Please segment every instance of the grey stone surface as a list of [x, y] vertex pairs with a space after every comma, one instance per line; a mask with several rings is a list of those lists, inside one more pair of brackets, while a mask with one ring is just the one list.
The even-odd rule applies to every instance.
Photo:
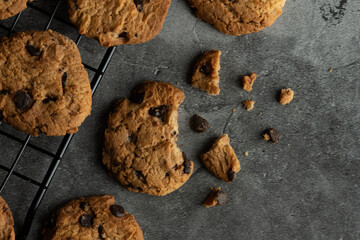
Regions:
[[[138, 221], [144, 232], [145, 239], [292, 239], [337, 240], [360, 239], [360, 173], [360, 126], [360, 2], [356, 0], [287, 0], [283, 14], [273, 26], [258, 33], [239, 37], [223, 35], [207, 24], [195, 18], [185, 0], [175, 0], [172, 4], [162, 31], [155, 39], [145, 44], [118, 47], [106, 74], [95, 96], [92, 114], [85, 122], [75, 136], [36, 215], [29, 239], [39, 239], [42, 225], [49, 213], [70, 199], [87, 195], [112, 194]], [[179, 121], [182, 148], [195, 163], [195, 171], [190, 180], [179, 190], [165, 197], [156, 197], [127, 191], [108, 175], [101, 163], [101, 151], [107, 116], [115, 99], [127, 96], [132, 88], [144, 80], [166, 81], [175, 84], [185, 92], [186, 99], [180, 108]], [[229, 184], [219, 181], [201, 166], [198, 155], [221, 133], [227, 133], [240, 160], [242, 169], [234, 183]], [[187, 82], [192, 61], [202, 52], [211, 49], [222, 50], [220, 81], [221, 92], [219, 96], [213, 97], [191, 87]], [[18, 232], [25, 217], [26, 212], [35, 193], [36, 187], [13, 176], [2, 194], [13, 211]], [[50, 162], [49, 158], [30, 149], [26, 149], [25, 154], [15, 170], [41, 180]], [[96, 41], [84, 38], [79, 46], [84, 62], [94, 66], [98, 65], [106, 49], [98, 45]], [[34, 10], [28, 9], [23, 14], [16, 31], [41, 29], [45, 26], [47, 18]], [[224, 206], [206, 209], [200, 205], [208, 193], [209, 185], [222, 187], [228, 194], [228, 201]], [[0, 162], [8, 167], [16, 155], [19, 144], [0, 136]], [[213, 127], [210, 132], [200, 134], [190, 131], [188, 120], [195, 113], [205, 117]], [[259, 76], [251, 93], [241, 90], [239, 81], [240, 77], [255, 71]], [[295, 92], [295, 99], [289, 106], [281, 106], [277, 100], [279, 89], [290, 86]], [[279, 144], [273, 145], [262, 140], [261, 133], [271, 126], [283, 133]], [[61, 138], [43, 136], [30, 142], [55, 151]], [[75, 29], [55, 21], [50, 27], [75, 39], [77, 33]], [[247, 113], [241, 106], [241, 102], [249, 98], [256, 100], [255, 109]], [[55, 0], [37, 0], [37, 4], [49, 9], [55, 5]], [[3, 124], [0, 129], [24, 138], [24, 135]], [[57, 15], [67, 16], [65, 3]], [[249, 157], [243, 156], [247, 150]]]

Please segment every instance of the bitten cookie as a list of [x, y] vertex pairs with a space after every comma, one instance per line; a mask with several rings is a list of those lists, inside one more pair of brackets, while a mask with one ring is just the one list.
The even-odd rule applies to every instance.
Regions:
[[4, 199], [0, 196], [0, 239], [7, 240], [15, 240], [15, 234], [13, 224], [14, 226], [14, 222], [12, 214], [7, 204]]
[[194, 10], [197, 17], [208, 23], [213, 25], [216, 29], [226, 34], [233, 35], [239, 35], [257, 32], [273, 24], [276, 19], [282, 14], [282, 9], [286, 1], [287, 0], [216, 0], [212, 1], [204, 0], [189, 0], [191, 6]]
[[27, 1], [31, 2], [34, 0], [2, 0], [4, 1], [0, 1], [0, 20], [6, 19], [11, 17], [17, 14], [23, 10], [27, 8]]
[[195, 64], [192, 77], [191, 84], [192, 86], [200, 89], [205, 91], [211, 95], [217, 95], [220, 93], [219, 82], [220, 58], [221, 52], [220, 50], [212, 50], [205, 53], [201, 56], [196, 64]]
[[90, 38], [95, 38], [103, 45], [107, 47], [124, 44], [136, 44], [145, 42], [151, 40], [160, 32], [169, 8], [171, 0], [154, 0], [150, 1], [144, 0], [68, 0], [69, 6], [69, 13], [70, 19], [78, 28], [80, 33]]
[[110, 114], [108, 122], [108, 127], [105, 132], [105, 145], [103, 151], [103, 163], [109, 170], [110, 174], [116, 178], [121, 184], [131, 191], [163, 196], [174, 191], [184, 184], [191, 176], [193, 169], [193, 162], [188, 160], [185, 155], [177, 146], [178, 125], [177, 121], [178, 115], [177, 111], [179, 106], [184, 101], [184, 93], [179, 89], [168, 83], [160, 82], [146, 82], [133, 90], [130, 99], [123, 99], [118, 101], [115, 110]]
[[73, 200], [67, 203], [50, 216], [42, 232], [43, 236], [43, 240], [84, 240], [82, 239], [91, 240], [107, 239], [126, 240], [143, 240], [143, 233], [135, 219], [131, 214], [127, 213], [123, 207], [115, 204], [114, 196], [108, 195], [101, 196], [85, 197]]
[[92, 99], [91, 90], [87, 73], [82, 64], [80, 54], [75, 43], [68, 38], [58, 33], [50, 31], [31, 31], [14, 34], [11, 38], [3, 38], [0, 44], [0, 114], [2, 113], [3, 120], [18, 129], [31, 135], [36, 136], [41, 132], [47, 135], [62, 135], [75, 133], [86, 117], [90, 115]]
[[200, 157], [204, 166], [217, 177], [227, 182], [231, 182], [235, 179], [236, 175], [240, 170], [240, 164], [233, 149], [230, 145], [230, 140], [227, 134], [223, 134], [215, 142], [212, 147], [208, 152], [201, 154]]

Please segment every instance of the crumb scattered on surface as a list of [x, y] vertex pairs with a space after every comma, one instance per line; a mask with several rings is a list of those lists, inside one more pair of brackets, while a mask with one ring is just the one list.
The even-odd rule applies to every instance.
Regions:
[[262, 128], [264, 125], [265, 124], [261, 124]]
[[216, 206], [220, 206], [224, 205], [227, 200], [227, 196], [225, 192], [221, 190], [221, 189], [219, 186], [218, 188], [212, 189], [210, 193], [205, 200], [202, 205], [208, 208], [208, 207], [212, 207], [218, 205]]
[[190, 126], [192, 130], [198, 133], [206, 132], [209, 129], [210, 125], [206, 119], [196, 114], [192, 116], [190, 120]]
[[263, 136], [265, 141], [269, 141], [270, 139], [270, 137], [266, 132]]
[[176, 84], [176, 85], [180, 85], [178, 81]]
[[331, 68], [327, 71], [332, 72], [333, 70], [333, 68]]
[[250, 76], [244, 76], [242, 79], [243, 89], [246, 91], [250, 92], [252, 91], [252, 87], [257, 77], [257, 74], [255, 73], [251, 73]]
[[245, 152], [244, 155], [247, 156], [250, 154], [247, 152]]
[[290, 147], [290, 144], [287, 144], [288, 147]]
[[259, 116], [263, 116], [263, 113], [261, 112], [260, 111]]
[[271, 128], [267, 130], [266, 131], [264, 135], [263, 134], [264, 140], [269, 141], [272, 143], [278, 143], [279, 140], [281, 135], [280, 134], [276, 129], [272, 128]]
[[254, 107], [255, 101], [249, 100], [248, 101], [244, 101], [242, 102], [244, 107], [247, 111], [251, 111]]
[[235, 112], [236, 110], [236, 108], [235, 108], [231, 110], [233, 111], [231, 112]]
[[281, 90], [280, 99], [280, 104], [284, 105], [288, 104], [293, 100], [294, 96], [294, 91], [293, 91], [289, 88], [285, 89], [283, 89]]

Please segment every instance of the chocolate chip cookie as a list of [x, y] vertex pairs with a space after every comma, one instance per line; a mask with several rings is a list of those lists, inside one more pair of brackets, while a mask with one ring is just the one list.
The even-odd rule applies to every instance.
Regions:
[[23, 10], [27, 7], [27, 1], [31, 2], [34, 0], [2, 0], [4, 1], [0, 1], [0, 20], [6, 19], [11, 17], [17, 14]]
[[103, 164], [108, 168], [111, 175], [130, 191], [140, 192], [155, 195], [163, 196], [174, 191], [183, 185], [191, 176], [193, 169], [193, 162], [187, 159], [185, 154], [177, 147], [178, 124], [177, 121], [178, 115], [177, 111], [179, 106], [184, 101], [184, 93], [179, 89], [169, 83], [161, 82], [146, 82], [133, 90], [130, 99], [122, 99], [117, 102], [116, 107], [109, 117], [108, 122], [108, 127], [105, 132], [105, 145], [103, 151]]
[[14, 226], [14, 222], [12, 214], [7, 204], [4, 199], [0, 196], [0, 239], [9, 240], [15, 240], [15, 234], [13, 224]]
[[81, 62], [80, 54], [75, 43], [68, 38], [58, 33], [50, 31], [31, 31], [14, 34], [11, 38], [3, 38], [0, 44], [0, 113], [4, 121], [18, 129], [31, 135], [36, 136], [41, 132], [47, 135], [64, 135], [68, 133], [75, 133], [80, 125], [90, 113], [91, 109], [92, 98], [88, 75]]
[[206, 92], [211, 95], [217, 95], [220, 93], [219, 82], [220, 59], [221, 51], [219, 50], [210, 50], [212, 51], [205, 52], [198, 60], [194, 67], [191, 83], [192, 86], [200, 89]]
[[239, 35], [257, 32], [273, 24], [276, 19], [282, 14], [282, 9], [286, 1], [287, 0], [216, 0], [212, 1], [204, 0], [189, 0], [191, 6], [194, 10], [197, 17], [208, 23], [213, 25], [216, 29], [226, 34], [233, 35]]
[[160, 32], [169, 8], [171, 0], [154, 0], [150, 1], [146, 0], [68, 0], [69, 6], [69, 13], [70, 19], [78, 28], [80, 33], [90, 38], [95, 38], [103, 45], [107, 47], [124, 44], [136, 44], [145, 42], [151, 40]]
[[204, 166], [217, 177], [227, 182], [231, 182], [235, 179], [236, 175], [240, 170], [240, 164], [236, 155], [233, 149], [230, 144], [230, 140], [227, 134], [223, 134], [215, 142], [212, 147], [208, 152], [201, 154], [200, 157]]
[[78, 199], [72, 200], [52, 214], [46, 223], [42, 232], [43, 236], [43, 240], [98, 240], [105, 239], [128, 240], [143, 240], [143, 232], [133, 216], [125, 211], [125, 210], [122, 206], [115, 204], [114, 196], [108, 195], [103, 196], [83, 197]]

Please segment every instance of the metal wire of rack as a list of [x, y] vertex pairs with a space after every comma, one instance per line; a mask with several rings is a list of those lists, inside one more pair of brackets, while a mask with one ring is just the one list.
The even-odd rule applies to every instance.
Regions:
[[[10, 168], [0, 164], [0, 170], [6, 171], [6, 176], [0, 186], [0, 195], [6, 186], [10, 178], [14, 176], [24, 180], [38, 187], [37, 191], [28, 210], [22, 227], [16, 237], [17, 240], [25, 240], [30, 232], [32, 223], [36, 213], [47, 190], [64, 155], [73, 138], [73, 134], [64, 136], [56, 152], [54, 153], [42, 147], [37, 146], [29, 142], [32, 137], [33, 136], [27, 135], [25, 139], [22, 139], [6, 132], [1, 129], [2, 122], [0, 118], [0, 135], [22, 144]], [[42, 181], [38, 181], [21, 173], [16, 171], [16, 166], [20, 160], [26, 148], [31, 148], [52, 158], [51, 163]], [[90, 83], [93, 95], [98, 87], [116, 49], [116, 47], [109, 47], [106, 51], [98, 67], [96, 68], [89, 65], [83, 62], [84, 67], [89, 71], [95, 73]], [[48, 20], [43, 30], [49, 29], [53, 20], [55, 19], [64, 24], [75, 27], [71, 22], [63, 18], [56, 16], [56, 12], [57, 12], [61, 3], [67, 0], [57, 0], [57, 4], [51, 13], [31, 3], [28, 3], [28, 7], [48, 16]], [[1, 28], [8, 32], [8, 37], [12, 34], [21, 16], [21, 11], [14, 19], [10, 27], [6, 26], [0, 22], [0, 28]], [[78, 45], [83, 37], [79, 34], [75, 43]]]

